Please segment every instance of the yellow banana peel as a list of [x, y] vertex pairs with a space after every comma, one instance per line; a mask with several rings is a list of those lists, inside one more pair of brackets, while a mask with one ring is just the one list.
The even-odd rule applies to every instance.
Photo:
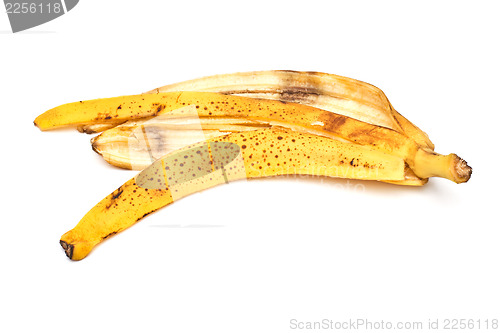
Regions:
[[35, 125], [44, 131], [64, 127], [74, 127], [85, 133], [102, 133], [92, 139], [92, 148], [108, 162], [118, 167], [143, 171], [102, 200], [84, 216], [77, 226], [63, 235], [60, 242], [68, 257], [73, 260], [84, 259], [97, 244], [130, 226], [152, 212], [192, 193], [231, 181], [283, 175], [314, 175], [380, 181], [402, 185], [422, 186], [427, 182], [429, 177], [441, 177], [460, 183], [469, 181], [472, 171], [465, 161], [455, 154], [442, 155], [434, 151], [434, 145], [423, 131], [397, 112], [380, 89], [364, 82], [336, 75], [314, 72], [278, 71], [261, 71], [210, 76], [160, 87], [143, 94], [76, 102], [62, 105], [47, 111], [35, 119]]

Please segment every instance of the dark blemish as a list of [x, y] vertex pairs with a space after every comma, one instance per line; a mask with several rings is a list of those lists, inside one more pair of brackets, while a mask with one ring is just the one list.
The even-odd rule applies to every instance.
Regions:
[[284, 138], [282, 136], [277, 136], [279, 137], [276, 139], [281, 140]]
[[69, 259], [72, 259], [74, 247], [74, 245], [66, 243], [66, 242], [61, 240], [60, 243], [60, 244], [65, 252], [65, 253]]
[[114, 199], [114, 200], [120, 197], [123, 192], [123, 190], [121, 187], [115, 191], [117, 192], [112, 195], [112, 199]]
[[117, 110], [123, 109], [122, 108], [122, 106], [120, 104], [117, 108]]
[[161, 111], [165, 109], [165, 105], [162, 104], [160, 105], [156, 108], [156, 114], [160, 113]]
[[112, 232], [102, 238], [102, 240], [104, 240], [111, 236], [115, 235], [117, 232], [115, 231], [113, 232]]
[[153, 212], [153, 211], [146, 213], [142, 215], [143, 216], [138, 219], [139, 220], [145, 217]]
[[246, 149], [248, 147], [245, 145], [240, 146], [243, 148], [241, 149]]
[[326, 118], [323, 122], [325, 123], [324, 128], [325, 130], [329, 131], [333, 131], [337, 129], [343, 125], [346, 121], [347, 118], [342, 116], [337, 115], [330, 112], [329, 112], [324, 115], [324, 118]]

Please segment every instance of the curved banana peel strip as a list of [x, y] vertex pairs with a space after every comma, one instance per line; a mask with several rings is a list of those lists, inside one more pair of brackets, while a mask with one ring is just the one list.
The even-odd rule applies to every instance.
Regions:
[[83, 259], [96, 245], [113, 235], [129, 227], [145, 216], [187, 195], [221, 184], [236, 180], [258, 178], [282, 175], [308, 175], [370, 180], [401, 181], [405, 179], [405, 163], [402, 158], [384, 153], [370, 148], [314, 135], [274, 127], [263, 129], [229, 134], [194, 144], [171, 153], [157, 160], [147, 168], [102, 200], [83, 217], [76, 227], [63, 235], [60, 242], [68, 257], [73, 260]]
[[[458, 166], [456, 159], [443, 159], [440, 155], [418, 145], [414, 140], [399, 132], [388, 128], [367, 123], [350, 117], [304, 105], [271, 100], [264, 100], [204, 92], [174, 92], [172, 93], [144, 94], [78, 102], [63, 105], [50, 110], [36, 118], [35, 123], [40, 129], [45, 130], [59, 127], [122, 121], [157, 116], [176, 118], [183, 114], [183, 107], [192, 105], [197, 111], [198, 118], [236, 118], [259, 122], [346, 141], [369, 147], [403, 158], [416, 175], [422, 179], [434, 176], [446, 178], [458, 183], [468, 181], [472, 169], [465, 169], [459, 173], [455, 172]], [[425, 159], [427, 163], [420, 163], [417, 159]]]
[[382, 90], [370, 84], [357, 80], [337, 75], [325, 73], [283, 70], [276, 70], [272, 71], [264, 71], [244, 72], [209, 76], [163, 86], [152, 90], [146, 93], [158, 93], [180, 91], [195, 91], [214, 92], [247, 97], [278, 100], [311, 106], [340, 114], [376, 125], [390, 128], [412, 137], [419, 145], [433, 150], [434, 146], [427, 134], [397, 112], [392, 106]]

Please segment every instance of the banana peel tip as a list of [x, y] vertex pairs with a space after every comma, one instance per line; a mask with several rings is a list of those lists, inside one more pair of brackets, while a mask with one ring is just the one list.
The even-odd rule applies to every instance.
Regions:
[[74, 245], [68, 243], [62, 240], [60, 240], [60, 244], [62, 247], [66, 255], [69, 259], [72, 259], [73, 255]]
[[467, 182], [470, 178], [472, 174], [472, 167], [469, 166], [466, 161], [455, 154], [453, 154], [454, 161], [453, 165], [452, 170], [451, 170], [454, 177], [456, 183], [463, 183]]

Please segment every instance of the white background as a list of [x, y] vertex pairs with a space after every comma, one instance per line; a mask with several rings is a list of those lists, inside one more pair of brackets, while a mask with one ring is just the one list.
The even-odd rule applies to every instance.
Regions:
[[[2, 113], [2, 213], [0, 239], [1, 268], [0, 285], [0, 332], [38, 332], [52, 330], [75, 332], [292, 332], [290, 320], [306, 321], [364, 319], [375, 321], [420, 321], [454, 319], [500, 319], [498, 176], [499, 61], [499, 7], [495, 1], [305, 1], [301, 2], [135, 1], [83, 1], [63, 17], [22, 33], [12, 34], [6, 14], [0, 12], [0, 109]], [[102, 244], [80, 263], [68, 260], [59, 245], [59, 237], [74, 226], [92, 206], [136, 173], [110, 167], [90, 149], [89, 136], [70, 130], [43, 133], [33, 126], [34, 118], [47, 109], [72, 101], [139, 93], [162, 85], [213, 74], [266, 69], [312, 70], [339, 74], [372, 83], [383, 90], [397, 110], [429, 133], [439, 153], [459, 153], [475, 170], [469, 183], [458, 185], [443, 179], [433, 179], [423, 188], [408, 188], [374, 182], [316, 179], [271, 179], [229, 184], [195, 194], [163, 209]]]

